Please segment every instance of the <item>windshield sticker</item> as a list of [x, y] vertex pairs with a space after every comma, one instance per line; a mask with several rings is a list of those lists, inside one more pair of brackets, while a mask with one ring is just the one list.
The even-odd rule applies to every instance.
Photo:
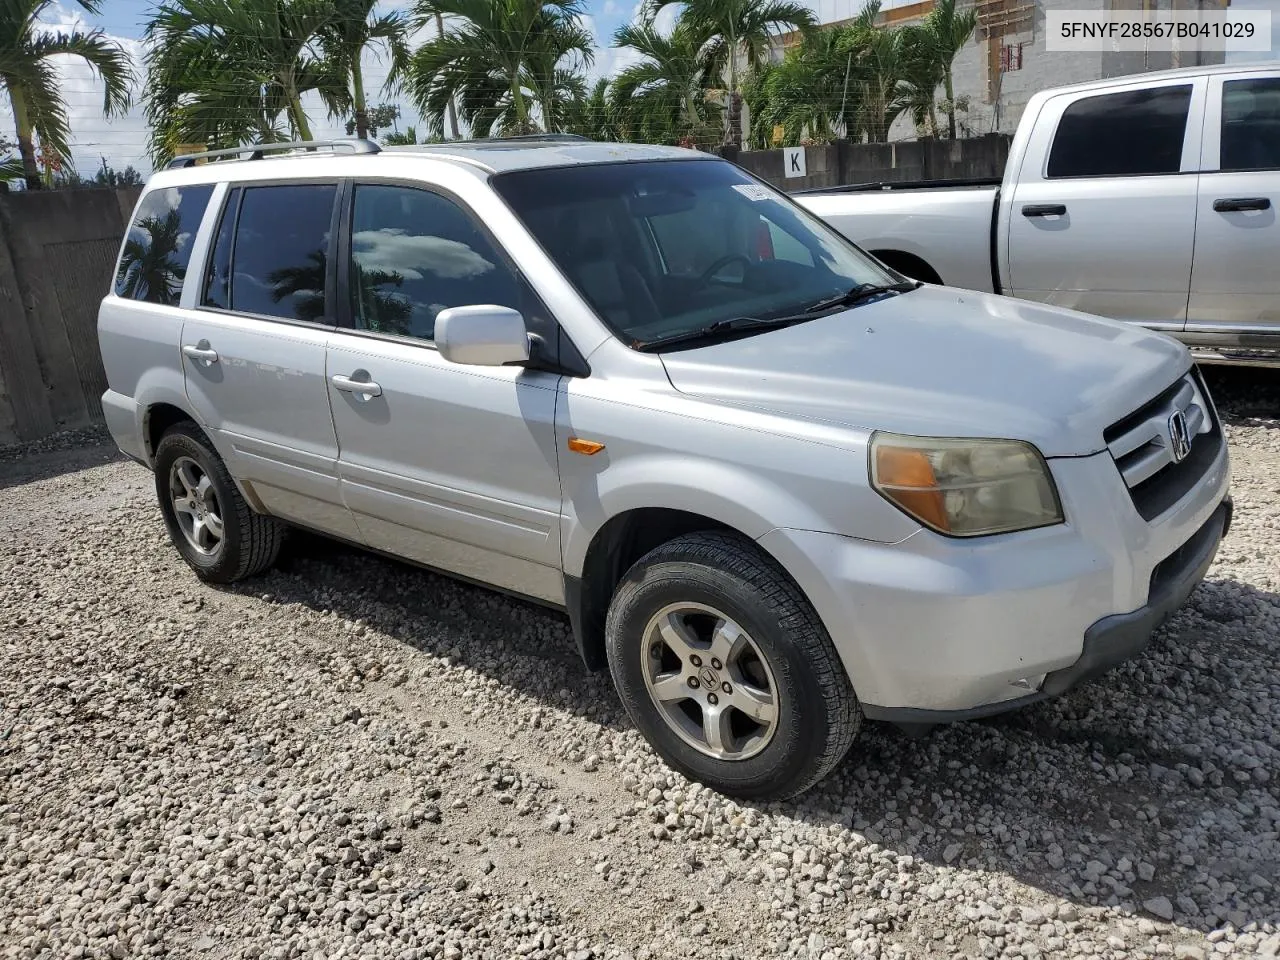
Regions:
[[731, 187], [739, 193], [750, 200], [757, 201], [770, 199], [772, 195], [770, 190], [763, 185], [753, 184], [735, 184]]

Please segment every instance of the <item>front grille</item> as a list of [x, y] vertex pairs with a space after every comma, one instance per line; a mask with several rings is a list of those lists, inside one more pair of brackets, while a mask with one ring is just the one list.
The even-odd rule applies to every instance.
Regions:
[[[1161, 515], [1192, 489], [1208, 470], [1222, 448], [1223, 436], [1198, 370], [1193, 369], [1152, 400], [1104, 431], [1104, 439], [1140, 515], [1149, 521]], [[1175, 412], [1182, 412], [1191, 441], [1189, 453], [1180, 461], [1175, 461], [1170, 422]]]

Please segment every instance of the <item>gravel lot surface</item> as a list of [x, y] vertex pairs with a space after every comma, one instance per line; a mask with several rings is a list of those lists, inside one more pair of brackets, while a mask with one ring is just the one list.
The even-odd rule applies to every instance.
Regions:
[[604, 675], [588, 675], [576, 659], [566, 619], [536, 607], [311, 538], [295, 538], [278, 570], [233, 590], [201, 586], [167, 542], [148, 475], [92, 431], [0, 452], [0, 949], [2, 957], [431, 958], [1066, 957], [1267, 957], [1280, 950], [1280, 374], [1211, 373], [1232, 441], [1237, 521], [1206, 582], [1142, 657], [1062, 700], [989, 721], [951, 726], [918, 741], [873, 725], [835, 776], [797, 803], [738, 805], [670, 773], [627, 723]]

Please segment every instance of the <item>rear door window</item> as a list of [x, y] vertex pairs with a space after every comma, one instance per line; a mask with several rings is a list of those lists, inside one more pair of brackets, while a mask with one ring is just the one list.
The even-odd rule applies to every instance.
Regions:
[[115, 280], [114, 291], [119, 297], [171, 306], [178, 305], [192, 253], [193, 244], [213, 191], [213, 185], [194, 185], [152, 190], [141, 199], [136, 215], [124, 242]]
[[1059, 121], [1049, 158], [1047, 173], [1048, 178], [1099, 177], [1174, 174], [1179, 173], [1193, 86], [1186, 84], [1143, 89], [1082, 98], [1069, 105]]
[[1280, 169], [1280, 78], [1266, 77], [1226, 81], [1223, 85], [1220, 154], [1220, 171], [1269, 170]]
[[[309, 322], [325, 322], [333, 210], [338, 188], [333, 184], [289, 184], [243, 188], [233, 226], [226, 221], [233, 209], [229, 204], [215, 244], [213, 269], [204, 302], [237, 312]], [[223, 231], [235, 231], [225, 272], [230, 280], [220, 279], [218, 259], [224, 244]]]

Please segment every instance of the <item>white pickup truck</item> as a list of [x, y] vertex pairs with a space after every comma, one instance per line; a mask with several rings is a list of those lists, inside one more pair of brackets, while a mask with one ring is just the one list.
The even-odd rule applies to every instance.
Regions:
[[1200, 362], [1280, 366], [1280, 78], [1280, 65], [1206, 67], [1151, 73], [1042, 91], [1030, 99], [1012, 143], [1003, 181], [945, 181], [928, 184], [865, 184], [796, 193], [795, 199], [885, 263], [918, 280], [1024, 298], [1132, 322], [1179, 337]]

